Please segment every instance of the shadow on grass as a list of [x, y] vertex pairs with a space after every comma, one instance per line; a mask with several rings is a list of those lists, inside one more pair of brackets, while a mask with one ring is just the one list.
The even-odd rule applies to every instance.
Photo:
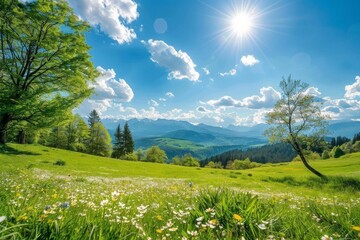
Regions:
[[292, 186], [303, 186], [311, 188], [318, 188], [320, 189], [325, 187], [336, 190], [341, 191], [360, 191], [360, 179], [351, 177], [339, 176], [328, 176], [327, 179], [322, 179], [318, 177], [309, 177], [304, 181], [298, 180], [291, 176], [287, 176], [279, 178], [271, 177], [266, 178], [261, 181], [270, 182], [274, 182], [283, 183]]
[[11, 155], [42, 155], [37, 153], [36, 153], [28, 151], [21, 151], [11, 147], [7, 145], [0, 145], [0, 153]]

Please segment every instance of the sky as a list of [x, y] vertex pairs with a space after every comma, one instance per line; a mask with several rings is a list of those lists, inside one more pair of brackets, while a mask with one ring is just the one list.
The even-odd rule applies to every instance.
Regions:
[[334, 120], [360, 120], [360, 0], [254, 0], [248, 1], [232, 0], [67, 0], [78, 16], [89, 22], [92, 28], [87, 34], [87, 42], [91, 47], [90, 53], [95, 66], [101, 74], [90, 86], [94, 88], [94, 94], [74, 111], [86, 117], [93, 108], [97, 110], [102, 118], [125, 119], [137, 118], [185, 120], [195, 124], [202, 123], [218, 126], [238, 125], [251, 126], [265, 122], [265, 114], [270, 111], [281, 95], [279, 85], [280, 81], [290, 75], [294, 79], [299, 79], [309, 84], [308, 93], [323, 99], [322, 111]]

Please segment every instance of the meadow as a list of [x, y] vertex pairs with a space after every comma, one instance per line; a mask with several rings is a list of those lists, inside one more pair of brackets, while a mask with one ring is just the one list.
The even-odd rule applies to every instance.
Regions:
[[230, 170], [185, 167], [171, 165], [117, 160], [35, 145], [8, 144], [0, 149], [0, 239], [204, 239], [360, 239], [360, 153], [349, 154], [337, 159], [321, 160], [310, 162], [315, 168], [330, 177], [325, 182], [311, 175], [300, 162], [276, 164], [267, 164], [255, 169], [234, 171]]

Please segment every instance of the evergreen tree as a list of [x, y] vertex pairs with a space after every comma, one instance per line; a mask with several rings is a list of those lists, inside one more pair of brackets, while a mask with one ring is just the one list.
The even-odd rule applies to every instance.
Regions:
[[120, 125], [121, 124], [119, 124], [116, 129], [114, 136], [115, 137], [113, 146], [113, 150], [112, 155], [111, 157], [115, 158], [119, 158], [124, 155], [125, 155], [124, 150], [124, 135], [121, 130]]
[[127, 121], [124, 126], [123, 137], [124, 154], [132, 153], [134, 150], [134, 143], [131, 132], [129, 128]]
[[91, 111], [88, 117], [88, 123], [90, 128], [92, 128], [95, 123], [100, 122], [101, 122], [100, 116], [99, 115], [95, 109]]

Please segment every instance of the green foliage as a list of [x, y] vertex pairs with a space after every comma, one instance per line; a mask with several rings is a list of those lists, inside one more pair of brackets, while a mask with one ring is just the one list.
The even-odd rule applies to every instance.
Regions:
[[132, 152], [133, 153], [124, 154], [126, 155], [120, 156], [121, 161], [122, 160], [135, 161], [138, 161], [138, 157], [136, 153]]
[[200, 167], [200, 164], [198, 159], [193, 157], [190, 153], [188, 153], [183, 156], [182, 157], [178, 156], [173, 157], [172, 160], [172, 164], [177, 165], [179, 165], [191, 167]]
[[[272, 221], [271, 209], [259, 200], [259, 198], [250, 194], [242, 193], [238, 193], [225, 189], [217, 189], [215, 190], [204, 190], [200, 192], [199, 196], [196, 197], [195, 206], [191, 214], [194, 224], [209, 223], [215, 227], [221, 225], [226, 232], [226, 235], [231, 239], [241, 239], [242, 236], [246, 239], [255, 239], [260, 237], [262, 232], [261, 228], [267, 228], [267, 224]], [[213, 239], [222, 238], [221, 231], [213, 234]]]
[[63, 166], [67, 163], [63, 160], [59, 159], [55, 161], [54, 165]]
[[299, 80], [293, 80], [290, 75], [287, 80], [283, 79], [280, 83], [280, 87], [282, 91], [282, 97], [275, 105], [273, 111], [269, 112], [266, 117], [267, 124], [273, 125], [272, 127], [265, 131], [265, 135], [268, 136], [270, 142], [274, 143], [279, 142], [289, 143], [299, 155], [306, 168], [319, 177], [325, 177], [320, 173], [309, 165], [304, 154], [304, 150], [308, 149], [311, 149], [312, 146], [316, 146], [324, 142], [324, 137], [326, 132], [325, 127], [326, 123], [321, 111], [319, 104], [314, 100], [314, 96], [305, 93], [310, 85]]
[[17, 0], [5, 0], [0, 2], [0, 57], [0, 112], [0, 143], [6, 143], [6, 133], [11, 122], [29, 122], [35, 127], [39, 128], [53, 126], [66, 119], [68, 114], [86, 98], [90, 96], [92, 92], [86, 81], [93, 81], [97, 73], [90, 59], [89, 51], [90, 47], [86, 44], [85, 33], [89, 28], [88, 24], [78, 18], [73, 12], [66, 1], [38, 0], [24, 3]]
[[322, 154], [322, 159], [325, 159], [323, 160], [328, 159], [330, 158], [330, 154], [328, 150], [324, 150]]
[[131, 132], [129, 128], [127, 121], [124, 126], [123, 136], [124, 146], [124, 154], [131, 153], [134, 151], [134, 143]]
[[91, 129], [90, 140], [87, 149], [88, 149], [88, 153], [95, 155], [104, 156], [110, 156], [111, 150], [111, 139], [109, 134], [107, 130], [100, 122], [96, 122]]
[[237, 160], [237, 159], [232, 162], [234, 163], [230, 166], [230, 169], [238, 170], [247, 169], [251, 169], [260, 166], [260, 164], [253, 162], [251, 162], [249, 158], [244, 159], [246, 160]]
[[346, 154], [338, 145], [337, 148], [336, 146], [333, 154], [334, 159], [335, 158], [338, 158]]
[[115, 139], [114, 140], [113, 149], [111, 157], [114, 158], [121, 158], [119, 157], [125, 154], [124, 149], [124, 137], [120, 127], [120, 125], [118, 125], [115, 131], [114, 135]]
[[101, 121], [100, 117], [96, 110], [94, 108], [90, 113], [88, 117], [88, 124], [91, 129], [93, 127], [95, 123], [100, 123]]
[[145, 161], [150, 162], [160, 163], [164, 163], [167, 159], [167, 156], [165, 152], [157, 146], [153, 146], [146, 151]]

